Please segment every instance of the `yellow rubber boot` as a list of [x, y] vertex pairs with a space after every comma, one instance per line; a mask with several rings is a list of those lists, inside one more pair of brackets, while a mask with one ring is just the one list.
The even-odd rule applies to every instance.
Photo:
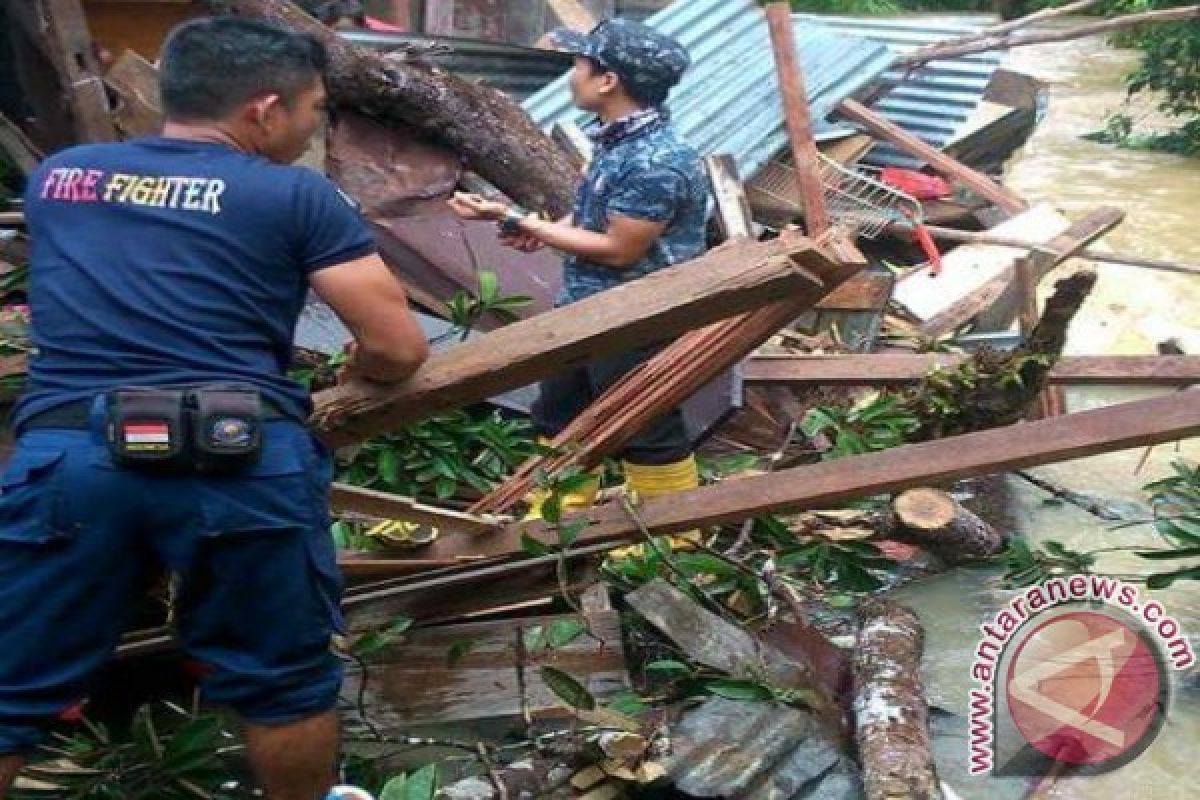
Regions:
[[[622, 465], [626, 481], [626, 487], [640, 498], [645, 499], [663, 496], [698, 488], [699, 484], [698, 468], [694, 455], [689, 455], [685, 460], [663, 465], [640, 465], [623, 460]], [[698, 529], [672, 535], [669, 540], [673, 549], [687, 549], [700, 540], [702, 533]], [[611, 552], [613, 556], [620, 557], [641, 552], [642, 544]]]
[[[597, 468], [591, 471], [587, 481], [579, 488], [570, 492], [563, 493], [560, 499], [561, 509], [563, 513], [585, 510], [593, 506], [600, 492], [602, 474], [601, 469]], [[543, 489], [535, 489], [526, 496], [525, 501], [529, 508], [522, 520], [526, 521], [542, 520], [542, 506], [549, 497], [550, 491]], [[551, 446], [551, 440], [539, 436], [539, 444], [547, 447]]]

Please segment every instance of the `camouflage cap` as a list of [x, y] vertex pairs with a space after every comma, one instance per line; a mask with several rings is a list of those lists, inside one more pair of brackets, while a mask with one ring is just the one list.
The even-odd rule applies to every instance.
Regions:
[[630, 91], [640, 99], [656, 102], [662, 102], [671, 88], [678, 84], [690, 63], [690, 58], [685, 48], [674, 39], [642, 24], [623, 19], [604, 20], [588, 33], [559, 28], [550, 35], [564, 51], [592, 59], [618, 76]]

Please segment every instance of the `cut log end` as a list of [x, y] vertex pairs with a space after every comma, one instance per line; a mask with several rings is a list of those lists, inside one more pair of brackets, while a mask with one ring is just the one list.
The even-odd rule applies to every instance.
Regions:
[[943, 491], [929, 488], [907, 490], [899, 495], [893, 500], [893, 508], [901, 525], [907, 528], [928, 531], [935, 531], [951, 524], [957, 514], [958, 506], [952, 497]]

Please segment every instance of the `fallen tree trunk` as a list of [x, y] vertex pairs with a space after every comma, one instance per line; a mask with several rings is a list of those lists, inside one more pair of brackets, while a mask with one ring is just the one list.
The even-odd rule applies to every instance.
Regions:
[[389, 387], [356, 382], [318, 393], [312, 422], [315, 432], [329, 443], [339, 446], [363, 440], [450, 407], [460, 407], [528, 384], [575, 364], [657, 342], [764, 304], [780, 296], [822, 294], [828, 290], [817, 275], [833, 273], [838, 268], [805, 238], [791, 235], [767, 243], [737, 242], [715, 250], [693, 261], [665, 269], [570, 305], [518, 322], [432, 356], [413, 377], [399, 386]]
[[1030, 45], [1065, 41], [1107, 33], [1139, 25], [1200, 19], [1200, 4], [1186, 7], [1168, 9], [1125, 15], [1102, 21], [1082, 25], [1067, 29], [1036, 32], [1013, 33], [1009, 32], [960, 43], [955, 42], [938, 44], [919, 49], [898, 58], [895, 63], [895, 67], [906, 67], [924, 64], [932, 60], [951, 59], [971, 54]]
[[949, 564], [959, 564], [991, 557], [1004, 548], [1004, 536], [989, 524], [962, 506], [947, 492], [932, 488], [909, 489], [896, 496], [882, 526], [888, 537], [921, 545], [934, 553]]
[[900, 406], [909, 409], [921, 423], [921, 428], [910, 437], [911, 441], [939, 438], [1010, 424], [1022, 418], [1045, 385], [1048, 374], [1062, 351], [1070, 322], [1088, 296], [1097, 279], [1094, 272], [1082, 271], [1057, 282], [1055, 292], [1047, 301], [1044, 313], [1025, 344], [1008, 354], [986, 349], [974, 354], [971, 360], [955, 370], [932, 373], [902, 396]]
[[930, 800], [941, 796], [932, 753], [928, 714], [920, 673], [924, 634], [920, 621], [911, 610], [882, 599], [872, 598], [863, 602], [859, 612], [861, 628], [855, 649], [854, 672], [854, 707], [858, 749], [867, 800]]
[[204, 0], [211, 9], [271, 20], [291, 29], [315, 35], [326, 45], [330, 56], [329, 90], [336, 105], [356, 109], [390, 126], [401, 126], [406, 132], [414, 130], [461, 153], [469, 166], [521, 204], [557, 218], [569, 212], [577, 173], [565, 153], [531, 121], [519, 105], [499, 91], [418, 62], [392, 58], [349, 43], [286, 0]]

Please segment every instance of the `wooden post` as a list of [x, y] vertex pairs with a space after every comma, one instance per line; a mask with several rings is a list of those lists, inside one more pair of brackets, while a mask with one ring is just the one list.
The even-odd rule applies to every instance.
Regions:
[[704, 163], [715, 199], [717, 224], [723, 237], [727, 240], [742, 238], [752, 239], [754, 230], [751, 212], [738, 173], [736, 164], [732, 156], [726, 154], [709, 156], [704, 159]]
[[816, 237], [830, 228], [830, 220], [825, 203], [821, 178], [819, 153], [813, 136], [804, 77], [797, 59], [792, 12], [789, 2], [774, 2], [765, 7], [786, 122], [804, 205], [804, 216], [808, 236]]
[[853, 99], [845, 99], [837, 107], [838, 113], [909, 154], [927, 163], [936, 171], [990, 200], [1009, 214], [1015, 214], [1027, 208], [1027, 203], [988, 177], [950, 157]]
[[49, 22], [49, 32], [58, 57], [58, 68], [74, 119], [77, 138], [81, 142], [113, 141], [117, 137], [110, 115], [110, 109], [101, 79], [101, 69], [97, 61], [80, 0], [41, 0]]

